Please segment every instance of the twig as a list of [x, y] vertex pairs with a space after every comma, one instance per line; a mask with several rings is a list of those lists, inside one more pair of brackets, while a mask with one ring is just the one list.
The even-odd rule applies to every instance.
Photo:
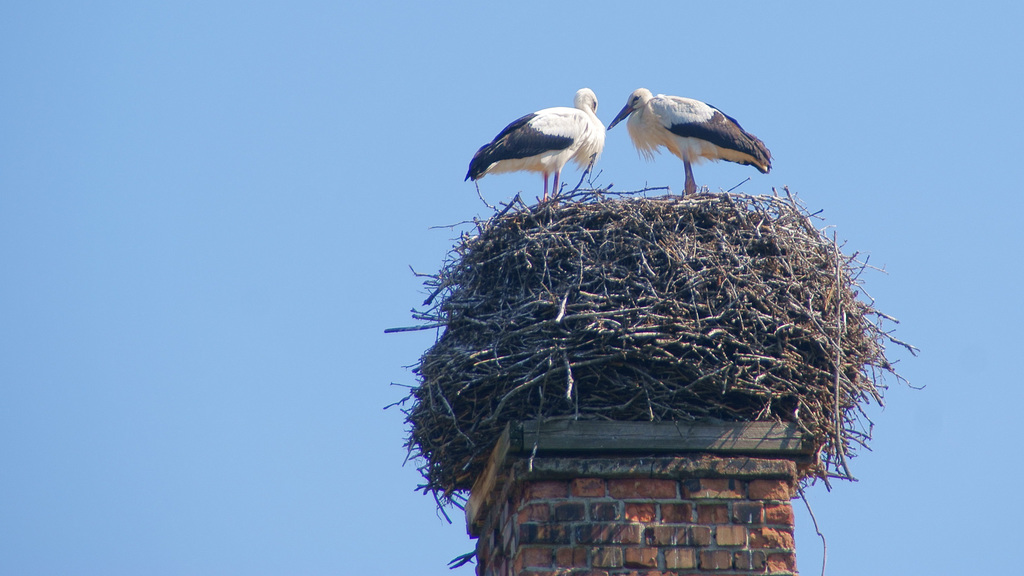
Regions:
[[450, 561], [448, 562], [449, 569], [455, 569], [460, 567], [472, 561], [476, 558], [476, 549], [468, 553], [458, 556]]
[[565, 316], [567, 301], [569, 293], [570, 292], [566, 292], [565, 296], [563, 297], [560, 305], [558, 314], [554, 320], [555, 324], [560, 323]]
[[745, 183], [751, 179], [748, 176], [747, 178], [725, 192], [729, 193]]
[[834, 433], [835, 451], [839, 458], [844, 472], [849, 479], [856, 481], [850, 472], [846, 458], [846, 448], [843, 441], [844, 436], [842, 427], [840, 399], [840, 374], [842, 367], [842, 339], [845, 329], [844, 314], [842, 304], [842, 299], [839, 294], [842, 278], [841, 262], [836, 233], [834, 230], [832, 245], [835, 257], [835, 281], [836, 319], [834, 392], [835, 396], [834, 413], [835, 429]]
[[821, 538], [823, 551], [822, 558], [821, 576], [825, 576], [826, 565], [827, 561], [827, 547], [826, 538], [820, 530], [814, 514], [803, 490], [802, 486], [797, 486], [801, 498], [803, 501], [811, 518], [816, 534]]
[[513, 198], [501, 211], [496, 214], [494, 218], [500, 218], [504, 216], [517, 202], [522, 203], [521, 194], [517, 192], [517, 193]]
[[438, 328], [447, 326], [445, 323], [434, 323], [431, 324], [416, 326], [387, 328], [383, 331], [386, 333], [390, 333], [405, 332], [427, 330]]
[[564, 368], [566, 372], [566, 389], [565, 396], [567, 400], [571, 401], [574, 387], [574, 380], [571, 367], [567, 353], [563, 350], [563, 356]]
[[[584, 181], [588, 175], [592, 170], [595, 164], [596, 155], [592, 155], [590, 161], [587, 166], [582, 173], [580, 179], [577, 184], [572, 190], [573, 192], [578, 191], [581, 187]], [[556, 193], [557, 196], [557, 190]]]
[[490, 209], [495, 210], [497, 209], [488, 203], [483, 197], [479, 187], [479, 181], [474, 181], [475, 188], [477, 193], [478, 197], [482, 203]]

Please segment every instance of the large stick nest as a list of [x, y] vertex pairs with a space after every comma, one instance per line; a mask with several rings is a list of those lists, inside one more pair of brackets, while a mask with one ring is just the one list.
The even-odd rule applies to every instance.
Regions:
[[609, 199], [596, 193], [572, 201], [510, 206], [459, 239], [440, 272], [425, 282], [433, 291], [427, 310], [414, 316], [445, 329], [414, 370], [421, 381], [406, 412], [409, 428], [408, 447], [426, 481], [422, 488], [447, 502], [472, 485], [506, 423], [512, 419], [559, 418], [659, 421], [711, 418], [732, 421], [769, 420], [795, 422], [816, 441], [819, 457], [803, 474], [816, 477], [850, 476], [845, 459], [870, 439], [871, 423], [864, 410], [870, 403], [882, 404], [885, 373], [899, 377], [885, 357], [884, 343], [897, 341], [881, 325], [887, 317], [859, 296], [862, 261], [842, 255], [837, 245], [813, 225], [810, 214], [792, 197], [709, 194], [680, 199]]

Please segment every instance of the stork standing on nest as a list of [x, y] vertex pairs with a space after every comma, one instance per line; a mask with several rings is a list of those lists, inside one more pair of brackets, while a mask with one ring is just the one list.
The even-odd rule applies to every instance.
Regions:
[[544, 200], [548, 195], [548, 176], [554, 174], [553, 193], [558, 194], [560, 173], [566, 163], [572, 160], [585, 169], [597, 161], [603, 149], [606, 129], [596, 115], [598, 103], [595, 93], [587, 87], [577, 91], [574, 100], [574, 108], [562, 107], [547, 108], [519, 118], [507, 126], [489, 143], [480, 148], [474, 155], [470, 163], [466, 179], [478, 180], [487, 174], [520, 171], [541, 172], [544, 178]]
[[742, 128], [737, 121], [716, 108], [698, 100], [660, 94], [655, 96], [646, 88], [639, 88], [631, 94], [625, 105], [608, 127], [608, 131], [629, 116], [627, 127], [632, 141], [640, 154], [650, 161], [659, 146], [664, 147], [684, 162], [685, 176], [684, 195], [695, 193], [696, 187], [691, 166], [706, 159], [723, 160], [753, 166], [764, 174], [771, 170], [771, 153], [762, 141]]

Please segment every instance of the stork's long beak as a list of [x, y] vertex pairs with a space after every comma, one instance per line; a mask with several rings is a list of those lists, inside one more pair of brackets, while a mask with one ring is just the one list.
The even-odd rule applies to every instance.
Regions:
[[633, 108], [627, 103], [609, 125], [607, 129], [610, 130], [616, 125], [620, 122], [626, 118], [633, 112]]

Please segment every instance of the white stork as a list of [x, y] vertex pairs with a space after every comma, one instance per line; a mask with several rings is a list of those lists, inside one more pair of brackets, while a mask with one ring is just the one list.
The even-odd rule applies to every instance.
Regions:
[[544, 200], [548, 195], [548, 176], [554, 174], [553, 193], [558, 194], [560, 173], [565, 164], [571, 159], [584, 169], [596, 161], [604, 148], [605, 128], [596, 115], [598, 103], [595, 93], [587, 87], [577, 91], [574, 100], [574, 108], [562, 107], [547, 108], [522, 117], [508, 125], [489, 143], [481, 147], [474, 155], [470, 163], [466, 179], [478, 180], [487, 174], [520, 171], [541, 172], [544, 178]]
[[722, 160], [753, 166], [764, 174], [771, 170], [771, 154], [762, 141], [742, 128], [737, 121], [716, 108], [698, 100], [661, 94], [654, 96], [646, 88], [639, 88], [631, 94], [625, 105], [608, 127], [609, 130], [624, 119], [630, 116], [627, 126], [632, 141], [640, 154], [650, 161], [660, 145], [684, 161], [685, 176], [684, 195], [693, 193], [697, 190], [690, 163], [699, 163], [705, 159]]

